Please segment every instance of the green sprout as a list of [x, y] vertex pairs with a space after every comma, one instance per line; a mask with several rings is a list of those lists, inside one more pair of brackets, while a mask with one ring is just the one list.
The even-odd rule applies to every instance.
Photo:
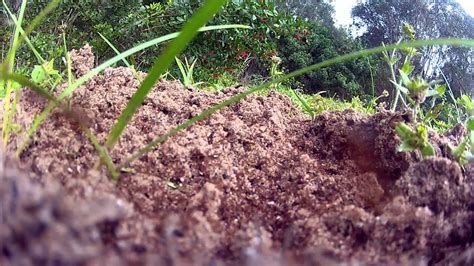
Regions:
[[466, 95], [462, 95], [458, 100], [459, 105], [462, 106], [469, 116], [465, 124], [468, 132], [464, 138], [461, 142], [457, 147], [450, 147], [452, 154], [457, 161], [462, 165], [464, 165], [469, 162], [474, 160], [474, 108], [470, 97]]
[[194, 73], [194, 68], [197, 61], [197, 59], [195, 59], [190, 65], [186, 56], [184, 62], [177, 57], [175, 57], [176, 62], [180, 71], [182, 79], [182, 82], [185, 87], [189, 87], [191, 86], [196, 87], [201, 84], [203, 83], [201, 82], [194, 83], [194, 79], [193, 75]]
[[[276, 78], [281, 76], [285, 73], [279, 69], [281, 62], [282, 64], [282, 59], [276, 55], [271, 58], [272, 63], [270, 71], [270, 75], [272, 78]], [[269, 88], [275, 89], [282, 84], [280, 83], [278, 83], [273, 85]]]
[[438, 81], [432, 81], [428, 82], [420, 76], [416, 76], [413, 78], [409, 78], [408, 74], [401, 70], [399, 71], [402, 82], [402, 85], [396, 84], [403, 93], [405, 93], [414, 104], [420, 104], [424, 103], [427, 97], [444, 94], [445, 90], [445, 86], [437, 86], [433, 88], [434, 85], [437, 85]]
[[419, 151], [424, 158], [431, 156], [435, 156], [435, 150], [431, 144], [428, 140], [428, 131], [426, 127], [420, 124], [414, 130], [406, 124], [402, 122], [396, 125], [395, 129], [398, 136], [402, 139], [402, 143], [399, 145], [398, 150], [399, 152], [412, 151]]
[[56, 77], [56, 79], [52, 85], [54, 86], [61, 82], [62, 78], [62, 77], [59, 73], [59, 71], [54, 68], [54, 61], [53, 59], [41, 65], [35, 65], [31, 73], [31, 81], [32, 81], [37, 84], [44, 87], [48, 85], [47, 82], [51, 80], [50, 79], [51, 75]]
[[410, 24], [406, 22], [403, 22], [402, 24], [402, 28], [404, 36], [409, 38], [410, 40], [414, 40], [415, 38], [415, 32], [414, 27]]

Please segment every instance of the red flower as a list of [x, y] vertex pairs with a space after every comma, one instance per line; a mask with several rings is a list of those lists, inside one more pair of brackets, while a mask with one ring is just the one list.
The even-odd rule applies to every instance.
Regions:
[[244, 51], [238, 51], [238, 53], [236, 57], [238, 59], [243, 59], [247, 58], [250, 54], [250, 52], [248, 51], [242, 50]]
[[219, 78], [221, 75], [218, 73], [213, 73], [212, 76], [214, 78]]

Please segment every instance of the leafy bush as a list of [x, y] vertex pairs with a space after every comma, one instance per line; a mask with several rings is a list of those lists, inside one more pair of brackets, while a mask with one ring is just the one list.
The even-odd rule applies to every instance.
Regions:
[[[302, 22], [298, 27], [288, 28], [285, 37], [280, 39], [279, 46], [279, 50], [282, 55], [284, 67], [291, 71], [335, 57], [339, 55], [362, 49], [362, 45], [351, 38], [345, 32], [333, 30], [318, 24], [309, 22]], [[366, 60], [357, 60], [352, 62], [338, 65], [305, 75], [298, 80], [305, 85], [305, 92], [312, 93], [322, 90], [329, 90], [332, 94], [336, 93], [347, 98], [352, 96], [368, 94], [370, 86], [370, 78], [369, 67]]]
[[[186, 57], [191, 61], [197, 60], [195, 71], [196, 80], [206, 82], [210, 84], [217, 83], [220, 77], [230, 75], [243, 82], [251, 81], [257, 76], [265, 78], [270, 77], [271, 59], [274, 55], [283, 59], [282, 65], [286, 73], [363, 47], [356, 42], [346, 33], [337, 31], [332, 27], [306, 21], [277, 9], [273, 1], [234, 0], [229, 2], [223, 10], [207, 24], [243, 24], [251, 26], [252, 30], [231, 30], [202, 33], [186, 50]], [[115, 54], [97, 33], [103, 35], [122, 51], [148, 40], [179, 30], [201, 4], [201, 0], [177, 1], [157, 1], [127, 0], [109, 1], [81, 0], [77, 1], [63, 0], [60, 6], [31, 38], [33, 44], [41, 54], [57, 61], [64, 55], [61, 33], [66, 33], [69, 48], [80, 48], [86, 43], [92, 44], [100, 61], [111, 57]], [[366, 94], [370, 86], [368, 68], [365, 60], [358, 60], [311, 73], [296, 79], [304, 85], [304, 89], [308, 94], [323, 90], [342, 97]], [[129, 58], [138, 70], [147, 71], [162, 48], [155, 48]], [[28, 4], [28, 15], [37, 14], [49, 1], [40, 0]], [[21, 49], [20, 56], [24, 64], [32, 66], [35, 62], [29, 62], [30, 58], [34, 58], [27, 49]], [[176, 65], [170, 71], [172, 76], [179, 77], [179, 70]]]

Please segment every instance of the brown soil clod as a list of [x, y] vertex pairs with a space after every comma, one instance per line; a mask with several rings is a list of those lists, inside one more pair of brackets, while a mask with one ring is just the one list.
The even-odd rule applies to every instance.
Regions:
[[[474, 232], [474, 172], [469, 164], [463, 172], [455, 162], [445, 158], [429, 158], [421, 161], [415, 154], [395, 152], [400, 142], [393, 129], [395, 124], [406, 119], [403, 114], [383, 112], [371, 117], [350, 111], [324, 113], [312, 120], [302, 115], [285, 96], [272, 92], [267, 96], [253, 95], [180, 133], [130, 165], [131, 171], [124, 172], [117, 184], [110, 181], [105, 170], [98, 172], [91, 170], [98, 156], [85, 136], [63, 115], [53, 114], [40, 127], [19, 160], [1, 158], [0, 179], [0, 264], [143, 265], [296, 265], [427, 265], [472, 265]], [[111, 156], [118, 163], [157, 136], [216, 103], [240, 92], [245, 88], [232, 88], [219, 92], [205, 92], [185, 88], [178, 82], [160, 81], [132, 120]], [[73, 107], [79, 107], [91, 130], [103, 143], [108, 132], [139, 84], [128, 68], [108, 69], [79, 88], [72, 99]], [[16, 119], [26, 126], [45, 104], [31, 99], [27, 92]], [[94, 65], [87, 48], [72, 55], [76, 75], [81, 76]], [[459, 130], [445, 137], [430, 133], [438, 149], [448, 142], [457, 142]], [[15, 137], [8, 150], [16, 149]]]

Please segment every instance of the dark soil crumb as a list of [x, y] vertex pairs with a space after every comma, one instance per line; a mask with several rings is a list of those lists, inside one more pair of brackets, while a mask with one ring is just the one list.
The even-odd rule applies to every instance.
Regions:
[[[474, 168], [468, 165], [463, 172], [457, 163], [445, 158], [420, 159], [416, 154], [395, 152], [400, 142], [393, 129], [397, 121], [411, 122], [405, 114], [384, 112], [369, 116], [350, 111], [325, 113], [311, 120], [294, 107], [287, 97], [272, 92], [267, 96], [253, 95], [180, 133], [130, 165], [130, 169], [122, 174], [117, 185], [110, 180], [105, 170], [93, 171], [98, 156], [87, 138], [71, 120], [57, 111], [42, 124], [20, 158], [7, 163], [2, 159], [0, 195], [0, 264], [15, 265], [52, 264], [90, 265], [371, 265], [472, 265], [474, 230]], [[205, 92], [183, 87], [180, 83], [162, 80], [155, 87], [127, 128], [111, 155], [115, 163], [119, 163], [156, 137], [205, 109], [244, 90], [244, 88], [229, 88], [220, 92]], [[72, 107], [102, 142], [139, 84], [129, 68], [108, 69], [78, 89], [72, 99]], [[23, 126], [29, 125], [36, 114], [42, 110], [45, 103], [26, 90], [16, 119]], [[87, 47], [72, 54], [76, 76], [82, 75], [94, 65], [91, 49]], [[445, 136], [429, 133], [441, 156], [447, 143], [456, 143], [463, 134], [461, 129]], [[9, 146], [9, 151], [15, 150], [19, 144], [17, 135]]]

